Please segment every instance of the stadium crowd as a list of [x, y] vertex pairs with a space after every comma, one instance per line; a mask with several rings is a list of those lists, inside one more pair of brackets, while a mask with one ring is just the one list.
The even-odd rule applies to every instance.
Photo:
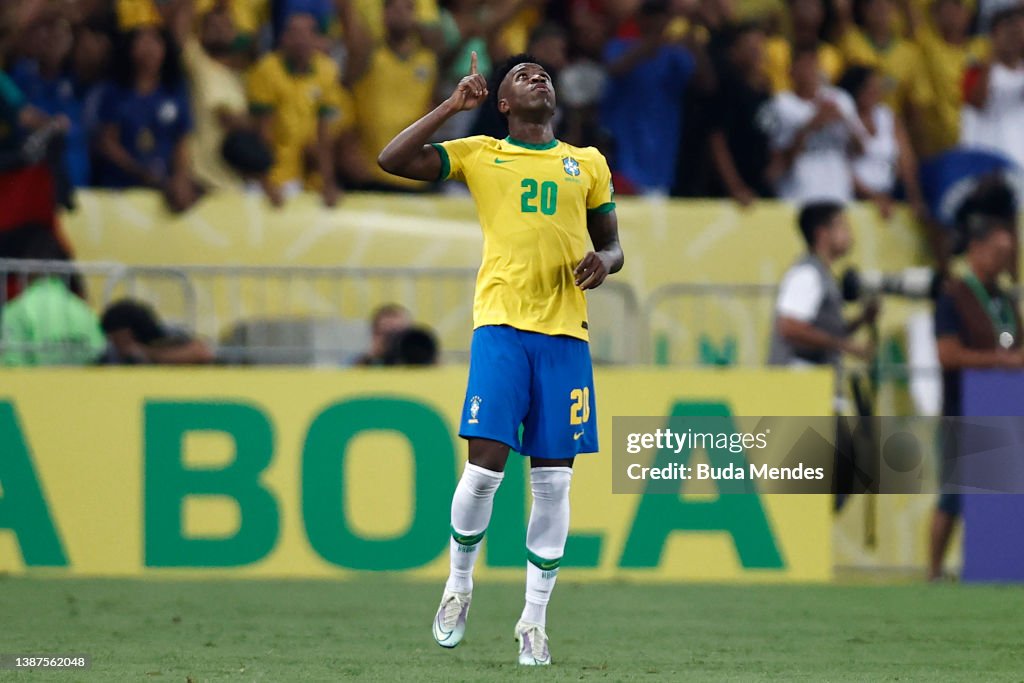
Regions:
[[[205, 193], [233, 187], [261, 191], [277, 206], [302, 188], [315, 189], [333, 206], [342, 188], [417, 192], [436, 188], [386, 175], [376, 165], [376, 155], [390, 138], [449, 94], [477, 52], [483, 74], [512, 54], [529, 51], [553, 73], [559, 90], [558, 136], [569, 144], [597, 146], [611, 161], [617, 193], [731, 197], [745, 206], [763, 196], [803, 201], [872, 199], [886, 216], [895, 200], [906, 199], [919, 215], [927, 212], [918, 181], [918, 162], [961, 145], [992, 150], [1024, 164], [1024, 9], [1009, 0], [877, 0], [23, 0], [0, 9], [0, 155], [23, 149], [25, 140], [43, 129], [63, 138], [61, 179], [70, 186], [159, 188], [173, 210], [186, 210]], [[491, 107], [453, 119], [441, 137], [481, 133], [505, 137], [504, 121]]]

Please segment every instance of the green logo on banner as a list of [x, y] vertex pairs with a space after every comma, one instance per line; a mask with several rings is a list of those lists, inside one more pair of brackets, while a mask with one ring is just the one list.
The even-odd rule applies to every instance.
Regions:
[[[257, 407], [235, 403], [198, 402], [194, 403], [149, 401], [144, 408], [145, 431], [144, 504], [144, 533], [145, 565], [152, 567], [221, 567], [240, 566], [258, 561], [271, 551], [277, 540], [279, 529], [278, 505], [273, 495], [260, 481], [260, 476], [272, 461], [274, 444], [272, 426], [266, 414]], [[184, 501], [189, 496], [228, 497], [237, 503], [240, 520], [239, 529], [231, 536], [219, 538], [187, 538], [182, 527]], [[224, 468], [185, 468], [183, 442], [188, 432], [222, 432], [231, 437], [235, 445], [234, 459]]]
[[[449, 428], [441, 416], [427, 405], [401, 398], [364, 398], [337, 403], [320, 413], [310, 426], [303, 451], [302, 478], [302, 509], [305, 526], [312, 547], [327, 561], [346, 568], [369, 570], [400, 570], [421, 566], [435, 559], [447, 546], [451, 494], [455, 487], [455, 453]], [[349, 445], [356, 436], [367, 431], [390, 431], [399, 433], [410, 442], [414, 461], [413, 520], [406, 533], [394, 538], [374, 539], [361, 537], [348, 522], [343, 497], [346, 485], [344, 463]]]
[[32, 459], [21, 431], [13, 405], [7, 402], [0, 402], [0, 529], [11, 529], [19, 544], [25, 564], [31, 566], [68, 566], [68, 561], [50, 513], [32, 463]]
[[[434, 562], [447, 549], [450, 503], [457, 476], [455, 445], [446, 419], [427, 404], [400, 397], [360, 397], [329, 406], [313, 419], [303, 445], [301, 459], [301, 515], [310, 546], [324, 559], [340, 567], [363, 570], [405, 570]], [[238, 567], [265, 559], [277, 544], [283, 510], [263, 478], [275, 455], [274, 428], [268, 415], [257, 406], [242, 403], [149, 401], [144, 404], [143, 483], [144, 562], [147, 567]], [[731, 536], [741, 565], [748, 569], [783, 569], [785, 564], [758, 494], [744, 490], [745, 495], [722, 495], [714, 500], [690, 500], [677, 496], [648, 493], [641, 496], [618, 565], [624, 568], [658, 567], [667, 541], [675, 533], [725, 532]], [[345, 509], [346, 488], [357, 484], [346, 481], [345, 460], [355, 437], [373, 430], [400, 433], [409, 443], [413, 460], [413, 519], [405, 531], [390, 538], [365, 537], [352, 526]], [[68, 566], [68, 561], [33, 465], [28, 446], [10, 403], [0, 402], [0, 528], [13, 530], [28, 566]], [[524, 544], [528, 510], [528, 462], [513, 453], [495, 501], [486, 550], [486, 563], [493, 567], [522, 567], [525, 563]], [[222, 536], [188, 536], [184, 528], [184, 503], [190, 496], [229, 499], [237, 506], [240, 521], [237, 530]], [[226, 434], [235, 446], [230, 463], [217, 467], [186, 467], [184, 449], [185, 437], [194, 431]], [[603, 533], [574, 534], [569, 535], [563, 566], [598, 567], [607, 545]], [[677, 402], [670, 416], [710, 416], [733, 421], [728, 404]], [[727, 466], [735, 456], [710, 450], [707, 454], [712, 466]], [[743, 482], [721, 482], [721, 486], [743, 486]], [[596, 460], [582, 466], [605, 466]]]
[[[731, 535], [741, 564], [748, 569], [784, 569], [784, 564], [759, 496], [744, 489], [744, 494], [722, 495], [713, 500], [687, 500], [678, 496], [659, 494], [645, 494], [641, 498], [632, 527], [620, 560], [620, 566], [626, 568], [655, 567], [659, 565], [664, 547], [672, 533], [679, 531], [704, 532], [725, 532]], [[726, 403], [701, 403], [677, 402], [669, 416], [702, 416], [724, 418], [732, 425], [731, 411]], [[712, 467], [727, 467], [735, 458], [729, 452], [710, 449], [706, 452]], [[662, 467], [672, 462], [687, 463], [692, 451], [674, 455], [664, 451], [656, 457], [655, 467]], [[741, 482], [722, 481], [719, 486], [744, 486]], [[659, 484], [654, 480], [649, 486]]]

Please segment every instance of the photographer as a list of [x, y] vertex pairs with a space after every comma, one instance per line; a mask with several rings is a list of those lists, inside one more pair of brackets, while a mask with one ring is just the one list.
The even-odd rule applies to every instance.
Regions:
[[[934, 326], [939, 360], [943, 373], [943, 416], [961, 416], [961, 372], [966, 369], [985, 368], [1018, 368], [1024, 366], [1024, 355], [1021, 350], [1021, 327], [1016, 303], [998, 284], [999, 278], [1010, 271], [1016, 252], [1016, 203], [1011, 189], [1001, 181], [983, 182], [964, 202], [956, 215], [956, 225], [966, 240], [966, 271], [963, 277], [950, 280], [936, 301]], [[940, 496], [931, 526], [929, 580], [941, 578], [943, 561], [960, 509], [960, 494], [946, 492]], [[955, 449], [944, 452], [943, 465], [949, 465], [956, 454]], [[945, 441], [944, 449], [952, 449], [952, 441]]]
[[849, 321], [842, 316], [843, 296], [831, 270], [832, 265], [849, 251], [853, 243], [852, 233], [842, 205], [831, 201], [807, 204], [800, 212], [798, 224], [809, 251], [786, 272], [780, 285], [777, 299], [769, 359], [770, 365], [813, 365], [838, 364], [841, 354], [845, 353], [863, 359], [870, 358], [871, 347], [852, 341], [851, 336], [861, 326], [874, 320], [878, 312], [877, 301], [867, 303], [861, 315]]
[[[871, 299], [857, 318], [846, 320], [843, 316], [843, 294], [831, 271], [833, 264], [851, 249], [853, 242], [852, 232], [842, 205], [833, 201], [807, 204], [801, 211], [798, 219], [799, 227], [808, 247], [808, 252], [787, 271], [780, 285], [777, 299], [769, 359], [769, 364], [790, 366], [833, 365], [838, 369], [842, 353], [866, 360], [874, 353], [871, 346], [853, 341], [851, 337], [863, 324], [873, 322], [879, 311], [877, 300]], [[835, 491], [834, 510], [839, 511], [851, 493], [860, 491], [855, 478], [853, 435], [843, 419], [837, 418], [834, 484]], [[833, 407], [838, 417], [844, 413], [837, 374], [836, 390]]]

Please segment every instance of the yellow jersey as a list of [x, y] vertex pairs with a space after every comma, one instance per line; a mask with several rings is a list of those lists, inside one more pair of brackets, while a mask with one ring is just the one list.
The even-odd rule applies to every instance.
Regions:
[[426, 184], [389, 175], [380, 169], [375, 160], [380, 151], [399, 133], [430, 110], [438, 73], [437, 60], [433, 52], [421, 46], [406, 58], [401, 57], [383, 42], [374, 50], [367, 72], [351, 87], [355, 106], [356, 120], [363, 156], [376, 181], [399, 187], [418, 188]]
[[354, 113], [350, 95], [341, 87], [337, 66], [330, 58], [320, 53], [315, 53], [308, 69], [302, 71], [291, 68], [281, 53], [273, 51], [260, 60], [250, 71], [247, 78], [250, 110], [256, 114], [268, 114], [272, 116], [271, 134], [275, 157], [275, 164], [271, 172], [271, 179], [278, 184], [304, 178], [304, 150], [316, 142], [317, 125], [321, 116], [332, 119], [331, 129], [334, 134], [354, 125]]
[[[270, 0], [228, 0], [227, 5], [236, 30], [241, 37], [250, 38], [258, 34], [262, 26], [270, 20]], [[218, 4], [218, 0], [194, 0], [196, 17], [201, 17], [208, 13]]]
[[[385, 35], [384, 10], [384, 2], [380, 0], [356, 0], [355, 6], [361, 17], [364, 27], [368, 29], [374, 41], [378, 42], [384, 39]], [[436, 25], [440, 19], [440, 15], [437, 0], [415, 0], [415, 15], [417, 23], [424, 25]]]
[[972, 65], [986, 61], [989, 57], [990, 47], [988, 40], [982, 36], [976, 37], [963, 45], [957, 45], [946, 42], [930, 26], [919, 30], [915, 38], [922, 55], [914, 78], [930, 84], [934, 95], [934, 106], [922, 120], [918, 130], [911, 129], [917, 148], [923, 158], [944, 152], [956, 146], [959, 142], [961, 109], [963, 104], [962, 91], [962, 79], [965, 71]]
[[115, 11], [119, 30], [125, 32], [136, 29], [163, 25], [163, 18], [152, 0], [116, 0]]
[[477, 279], [474, 306], [474, 328], [490, 325], [507, 325], [525, 331], [569, 336], [588, 341], [587, 306], [585, 294], [575, 284], [574, 270], [591, 247], [587, 223], [588, 212], [606, 213], [615, 209], [610, 169], [603, 155], [594, 148], [577, 148], [555, 139], [547, 145], [531, 145], [508, 138], [501, 141], [484, 135], [434, 144], [442, 159], [441, 178], [465, 181], [476, 202], [484, 240], [483, 257]]
[[919, 111], [930, 109], [935, 99], [930, 80], [920, 77], [921, 53], [917, 45], [905, 39], [897, 38], [888, 46], [883, 48], [876, 46], [860, 29], [850, 29], [838, 43], [846, 64], [863, 66], [878, 70], [885, 80], [885, 101], [897, 115], [905, 115], [908, 105], [914, 107]]

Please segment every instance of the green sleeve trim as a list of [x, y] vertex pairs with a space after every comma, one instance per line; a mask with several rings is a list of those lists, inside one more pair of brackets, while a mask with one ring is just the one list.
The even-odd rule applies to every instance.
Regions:
[[593, 209], [588, 209], [588, 212], [592, 214], [606, 214], [611, 212], [615, 210], [616, 206], [615, 202], [609, 202]]
[[336, 115], [340, 112], [336, 107], [324, 105], [318, 108], [318, 117], [331, 117]]
[[249, 107], [250, 113], [257, 115], [267, 114], [272, 112], [274, 110], [274, 106], [269, 104], [251, 103]]
[[536, 566], [543, 571], [552, 571], [558, 569], [562, 558], [548, 559], [543, 558], [527, 549], [527, 558], [530, 563]]
[[445, 181], [449, 178], [451, 171], [451, 167], [450, 158], [448, 153], [444, 146], [438, 143], [431, 143], [434, 148], [438, 151], [441, 161], [441, 169], [438, 180]]
[[459, 534], [452, 526], [451, 531], [452, 538], [460, 545], [465, 546], [474, 546], [480, 543], [484, 536], [485, 532], [470, 536]]

